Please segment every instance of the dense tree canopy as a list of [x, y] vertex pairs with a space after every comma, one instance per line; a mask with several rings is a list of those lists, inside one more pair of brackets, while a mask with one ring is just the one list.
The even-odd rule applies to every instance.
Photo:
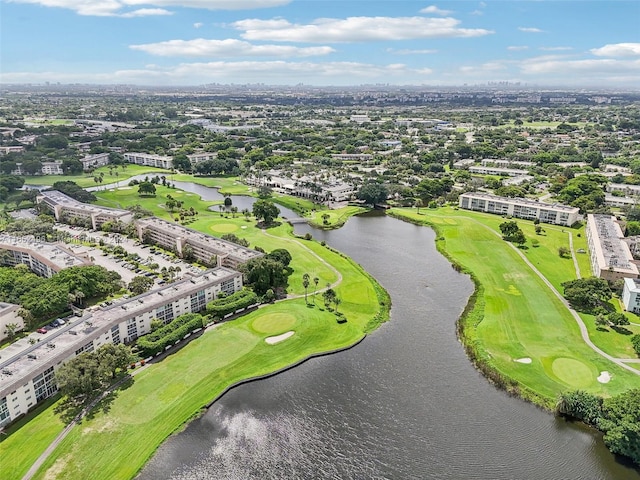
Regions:
[[373, 205], [385, 202], [387, 198], [388, 194], [387, 188], [383, 185], [379, 183], [373, 182], [363, 184], [356, 194], [356, 198], [362, 200], [369, 205]]
[[78, 201], [85, 203], [89, 203], [95, 201], [96, 199], [95, 195], [85, 190], [72, 181], [58, 181], [53, 184], [52, 188], [61, 192], [71, 197]]
[[590, 277], [569, 281], [562, 283], [565, 298], [570, 302], [572, 306], [578, 310], [589, 312], [611, 298], [612, 294], [607, 281], [603, 279], [595, 277]]
[[277, 218], [281, 211], [276, 207], [274, 203], [267, 200], [261, 199], [256, 201], [253, 205], [253, 215], [258, 219], [263, 219], [264, 224], [268, 225], [272, 223], [275, 218]]
[[245, 273], [246, 283], [259, 295], [263, 295], [270, 289], [276, 291], [279, 289], [286, 289], [290, 272], [281, 262], [266, 256], [252, 259], [241, 267], [242, 271]]

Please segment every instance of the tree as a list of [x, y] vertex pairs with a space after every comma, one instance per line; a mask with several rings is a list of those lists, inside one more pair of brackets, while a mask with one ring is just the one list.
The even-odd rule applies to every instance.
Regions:
[[322, 294], [325, 307], [328, 309], [329, 307], [336, 297], [336, 293], [332, 288], [328, 287], [327, 288]]
[[640, 356], [640, 334], [636, 334], [631, 337], [631, 342], [633, 347], [636, 354]]
[[630, 457], [635, 463], [640, 465], [640, 389], [632, 389], [602, 401], [602, 414], [598, 423], [599, 428], [605, 433], [603, 439], [605, 444], [612, 452]]
[[388, 196], [388, 192], [387, 188], [383, 185], [375, 182], [370, 182], [362, 185], [356, 195], [356, 198], [363, 200], [366, 204], [373, 205], [385, 202]]
[[279, 289], [286, 289], [288, 282], [289, 271], [282, 263], [266, 256], [251, 259], [240, 268], [245, 274], [246, 281], [258, 295], [264, 295], [268, 289], [272, 289], [276, 291]]
[[308, 273], [304, 273], [302, 279], [302, 284], [305, 290], [305, 303], [309, 303], [307, 301], [307, 290], [310, 284], [310, 276]]
[[98, 348], [97, 353], [101, 374], [105, 376], [109, 376], [113, 379], [115, 379], [118, 371], [126, 371], [127, 368], [135, 359], [130, 347], [123, 344], [116, 344], [108, 343]]
[[4, 334], [8, 336], [9, 339], [13, 339], [16, 333], [19, 329], [19, 325], [16, 323], [9, 323], [5, 325], [5, 330]]
[[258, 220], [262, 218], [265, 225], [270, 225], [273, 221], [280, 214], [280, 210], [271, 202], [266, 200], [261, 199], [256, 201], [253, 206], [253, 214]]
[[564, 296], [571, 304], [575, 308], [579, 310], [589, 312], [610, 299], [612, 294], [607, 281], [603, 279], [595, 277], [589, 277], [565, 282], [561, 284], [564, 289]]
[[629, 325], [630, 323], [628, 319], [623, 313], [617, 312], [611, 312], [607, 317], [607, 321], [608, 321], [610, 325], [614, 326], [614, 328], [620, 326]]
[[315, 297], [317, 292], [317, 288], [319, 281], [319, 277], [314, 277], [313, 280], [314, 284], [314, 288], [313, 299], [315, 305]]
[[230, 234], [223, 234], [220, 239], [246, 247], [248, 247], [250, 244], [248, 240], [241, 238], [232, 233], [228, 233]]
[[421, 213], [420, 212], [420, 208], [424, 206], [424, 203], [422, 199], [419, 198], [415, 200], [414, 205], [415, 206], [417, 210], [417, 214]]
[[266, 255], [266, 257], [271, 258], [283, 264], [283, 266], [288, 267], [292, 259], [292, 257], [288, 250], [282, 248], [278, 248], [280, 249], [275, 249]]
[[571, 252], [569, 248], [565, 246], [561, 246], [559, 247], [558, 248], [558, 253], [561, 258], [570, 258], [571, 256]]
[[152, 287], [154, 283], [153, 279], [146, 276], [141, 275], [135, 277], [130, 281], [128, 285], [128, 289], [135, 295], [139, 295], [146, 292]]
[[146, 195], [151, 196], [155, 196], [156, 192], [156, 186], [151, 182], [143, 181], [145, 182], [140, 182], [138, 189], [138, 192], [139, 196], [144, 196]]
[[526, 238], [523, 232], [515, 221], [508, 221], [500, 224], [499, 227], [502, 234], [504, 240], [512, 242], [519, 245], [526, 243]]

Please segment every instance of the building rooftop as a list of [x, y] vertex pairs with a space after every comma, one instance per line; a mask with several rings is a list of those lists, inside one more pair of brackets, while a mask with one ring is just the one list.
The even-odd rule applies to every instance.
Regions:
[[30, 378], [65, 359], [91, 341], [108, 331], [111, 327], [124, 321], [191, 294], [204, 288], [204, 284], [216, 283], [239, 276], [239, 272], [223, 267], [218, 267], [194, 276], [188, 277], [159, 289], [119, 302], [105, 308], [100, 308], [57, 329], [46, 333], [38, 343], [26, 347], [18, 342], [0, 351], [0, 399], [25, 384], [25, 379]]
[[543, 208], [547, 207], [568, 212], [575, 212], [579, 211], [579, 208], [556, 203], [551, 204], [520, 197], [510, 198], [512, 197], [502, 197], [490, 194], [478, 192], [468, 192], [461, 195], [463, 195], [495, 201], [508, 202], [521, 205], [535, 206], [536, 207]]
[[631, 263], [632, 258], [629, 250], [625, 243], [620, 239], [623, 237], [620, 227], [614, 221], [612, 215], [600, 214], [588, 215], [593, 220], [596, 232], [600, 242], [601, 251], [606, 265], [619, 270], [634, 270], [635, 265]]
[[75, 254], [63, 247], [57, 244], [36, 241], [33, 236], [24, 236], [24, 237], [2, 234], [0, 237], [0, 249], [12, 250], [16, 250], [30, 253], [41, 261], [50, 265], [56, 270], [61, 270], [69, 267], [89, 264], [89, 261]]
[[251, 259], [262, 255], [260, 252], [214, 237], [199, 232], [155, 217], [148, 217], [150, 218], [141, 219], [136, 222], [140, 226], [154, 226], [173, 235], [177, 238], [182, 238], [192, 244], [201, 246], [224, 255], [228, 255], [242, 262], [245, 262]]
[[67, 208], [74, 209], [80, 209], [92, 214], [105, 214], [118, 216], [119, 215], [127, 215], [131, 213], [130, 211], [115, 208], [98, 206], [84, 203], [78, 201], [57, 190], [40, 191], [40, 196], [44, 197], [47, 202], [51, 205], [60, 205]]

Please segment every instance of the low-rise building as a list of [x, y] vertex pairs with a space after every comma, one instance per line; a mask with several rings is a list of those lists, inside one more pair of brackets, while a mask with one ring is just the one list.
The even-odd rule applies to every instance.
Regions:
[[507, 176], [511, 177], [518, 176], [523, 174], [523, 170], [519, 169], [487, 166], [479, 166], [475, 165], [469, 167], [469, 172], [473, 174], [485, 175]]
[[638, 278], [639, 272], [629, 248], [625, 242], [623, 233], [614, 216], [603, 214], [588, 214], [586, 233], [590, 253], [591, 265], [594, 276], [613, 281], [624, 278]]
[[83, 352], [88, 352], [110, 343], [128, 343], [151, 331], [151, 320], [158, 319], [166, 323], [183, 314], [201, 312], [207, 303], [218, 297], [220, 293], [230, 294], [242, 289], [242, 273], [222, 267], [218, 267], [173, 283], [161, 288], [93, 312], [46, 334], [46, 340], [32, 345], [12, 345], [4, 349], [0, 362], [0, 427], [13, 421], [30, 410], [39, 402], [57, 393], [55, 370], [66, 361]]
[[46, 161], [42, 162], [42, 167], [41, 171], [43, 175], [63, 175], [64, 171], [62, 167], [63, 162], [59, 160], [55, 161], [48, 162]]
[[108, 152], [96, 154], [83, 157], [80, 161], [83, 165], [83, 170], [86, 171], [104, 166], [110, 163], [109, 154]]
[[78, 221], [88, 228], [96, 230], [100, 228], [102, 224], [110, 221], [114, 222], [129, 223], [133, 220], [133, 214], [127, 210], [118, 209], [87, 204], [78, 201], [56, 190], [42, 191], [37, 198], [37, 203], [43, 205], [53, 213], [57, 221], [74, 224], [73, 223]]
[[22, 306], [4, 302], [0, 302], [0, 341], [11, 336], [10, 328], [15, 333], [21, 331], [24, 327], [24, 319], [18, 314]]
[[217, 158], [217, 152], [198, 152], [196, 153], [187, 155], [187, 157], [193, 166], [203, 162], [213, 160]]
[[145, 153], [127, 152], [122, 155], [128, 162], [140, 165], [166, 169], [173, 169], [173, 157]]
[[260, 252], [214, 237], [202, 233], [165, 220], [153, 217], [137, 220], [135, 223], [139, 239], [144, 242], [156, 244], [164, 248], [175, 252], [180, 256], [187, 259], [191, 256], [196, 260], [206, 265], [212, 265], [214, 257], [217, 265], [233, 268], [253, 258], [261, 256]]
[[467, 192], [459, 196], [459, 207], [465, 209], [531, 220], [537, 219], [541, 222], [566, 226], [570, 226], [579, 221], [580, 217], [578, 208], [559, 204], [549, 204], [533, 200], [522, 198], [518, 198], [502, 197], [484, 193], [474, 192]]
[[92, 263], [88, 259], [78, 256], [60, 245], [46, 242], [40, 242], [29, 236], [24, 237], [5, 235], [0, 235], [0, 264], [4, 266], [14, 266], [20, 264], [24, 264], [28, 266], [30, 270], [40, 276], [49, 278], [61, 270], [74, 266], [90, 265]]
[[640, 314], [640, 280], [635, 278], [629, 278], [624, 278], [624, 282], [622, 298], [622, 302], [626, 311], [634, 312], [635, 313]]

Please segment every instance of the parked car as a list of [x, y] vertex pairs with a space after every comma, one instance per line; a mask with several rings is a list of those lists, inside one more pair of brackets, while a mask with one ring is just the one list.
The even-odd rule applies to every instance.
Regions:
[[35, 330], [39, 333], [44, 334], [48, 332], [48, 329], [44, 327], [42, 327]]

